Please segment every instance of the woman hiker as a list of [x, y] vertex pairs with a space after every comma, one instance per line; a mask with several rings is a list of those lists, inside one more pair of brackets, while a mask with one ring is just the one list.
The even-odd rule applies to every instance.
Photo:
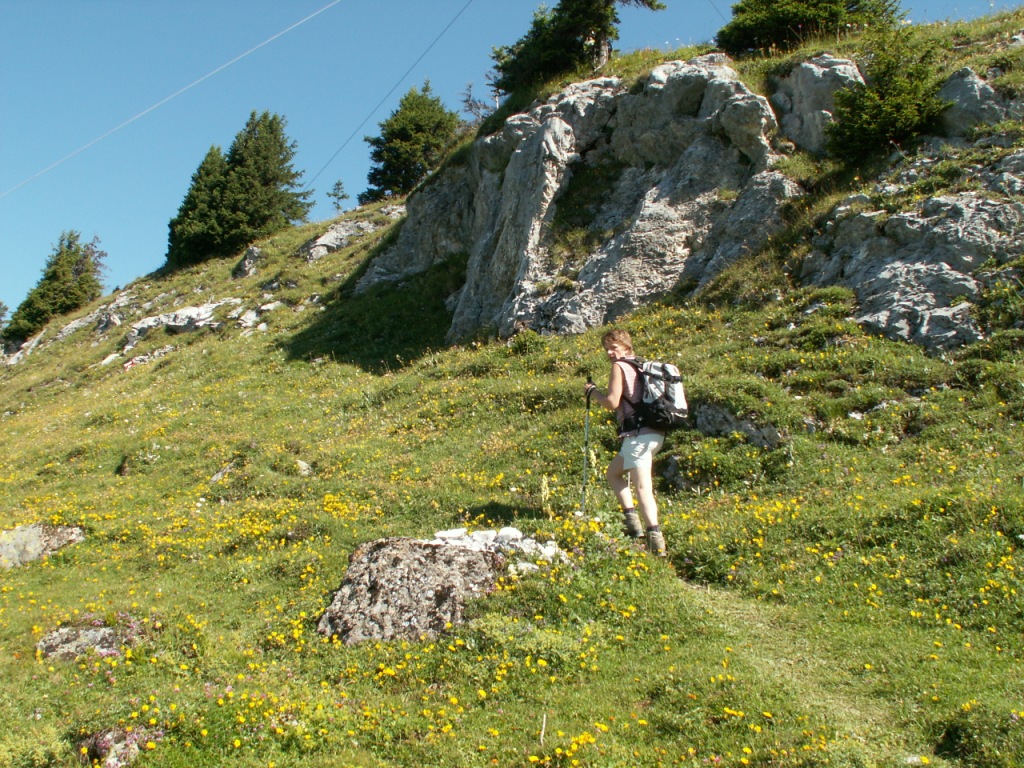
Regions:
[[[654, 456], [664, 445], [664, 433], [646, 427], [637, 429], [635, 406], [642, 394], [637, 368], [628, 361], [635, 358], [630, 335], [624, 329], [612, 329], [602, 336], [602, 345], [611, 364], [607, 393], [603, 394], [591, 381], [585, 385], [585, 392], [602, 406], [615, 412], [622, 444], [620, 451], [609, 465], [606, 474], [609, 484], [617, 498], [624, 515], [623, 527], [625, 535], [633, 539], [641, 538], [646, 527], [647, 550], [658, 556], [666, 556], [665, 541], [659, 525], [658, 510], [653, 491], [652, 469]], [[638, 515], [631, 490], [631, 482], [636, 493], [639, 509]]]

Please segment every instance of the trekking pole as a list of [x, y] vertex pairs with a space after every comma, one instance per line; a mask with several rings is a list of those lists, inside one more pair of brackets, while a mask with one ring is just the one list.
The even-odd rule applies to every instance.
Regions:
[[[581, 503], [579, 515], [581, 517], [585, 515], [586, 505], [586, 496], [588, 473], [589, 441], [590, 419], [590, 411], [591, 395], [594, 389], [588, 386], [586, 394], [586, 406], [584, 428], [584, 446], [583, 469], [582, 492]], [[587, 380], [587, 385], [593, 384], [591, 376], [588, 373]]]

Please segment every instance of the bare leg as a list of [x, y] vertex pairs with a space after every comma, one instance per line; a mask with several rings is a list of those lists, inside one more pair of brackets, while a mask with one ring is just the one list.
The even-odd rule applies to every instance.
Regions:
[[629, 476], [633, 482], [639, 502], [639, 510], [646, 528], [659, 525], [658, 508], [653, 491], [652, 466], [646, 466], [633, 469], [629, 471]]
[[623, 510], [632, 509], [634, 505], [629, 483], [629, 472], [623, 468], [624, 462], [622, 455], [617, 455], [608, 466], [606, 473], [607, 480], [610, 486], [617, 498], [620, 505]]
[[624, 469], [623, 457], [619, 455], [611, 462], [606, 473], [609, 483], [615, 494], [623, 512], [622, 531], [628, 538], [636, 540], [643, 536], [644, 531], [641, 525], [641, 521], [635, 509], [630, 487], [630, 471]]

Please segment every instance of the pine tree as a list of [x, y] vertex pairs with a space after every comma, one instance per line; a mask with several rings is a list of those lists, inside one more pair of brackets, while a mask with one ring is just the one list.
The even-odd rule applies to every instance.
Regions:
[[171, 268], [179, 268], [203, 261], [221, 253], [221, 246], [223, 239], [223, 199], [228, 170], [227, 163], [219, 147], [213, 145], [192, 177], [192, 182], [178, 213], [169, 224], [167, 263]]
[[658, 0], [561, 0], [552, 10], [542, 8], [535, 12], [532, 26], [525, 36], [510, 46], [497, 47], [491, 52], [496, 68], [492, 83], [496, 90], [511, 93], [519, 88], [532, 86], [546, 79], [572, 71], [583, 66], [598, 70], [610, 58], [612, 41], [618, 38], [617, 26], [619, 22], [616, 5], [630, 5], [658, 11], [665, 6]]
[[420, 91], [413, 87], [401, 100], [398, 108], [380, 125], [381, 133], [378, 137], [363, 137], [372, 148], [371, 159], [373, 166], [368, 174], [369, 188], [358, 196], [359, 203], [363, 204], [409, 193], [433, 170], [438, 166], [454, 142], [460, 125], [459, 115], [446, 109], [440, 99], [432, 94], [428, 81]]
[[52, 318], [69, 313], [78, 309], [102, 295], [102, 283], [100, 277], [103, 268], [102, 261], [108, 255], [99, 248], [98, 237], [89, 243], [81, 243], [81, 234], [73, 230], [62, 233], [58, 243], [45, 265], [41, 279], [13, 314], [9, 322], [3, 329], [2, 337], [5, 343], [19, 345], [40, 331]]
[[217, 147], [212, 147], [192, 178], [192, 184], [176, 217], [171, 220], [169, 227], [167, 266], [177, 268], [215, 258], [235, 255], [250, 243], [304, 219], [313, 204], [307, 200], [311, 191], [296, 191], [301, 173], [295, 171], [291, 163], [295, 153], [295, 146], [284, 134], [285, 121], [282, 117], [265, 112], [261, 116], [253, 112], [244, 128], [235, 138], [226, 155]]
[[222, 210], [225, 217], [222, 255], [233, 255], [255, 240], [265, 237], [299, 221], [304, 221], [312, 205], [308, 200], [311, 191], [296, 191], [301, 175], [291, 164], [295, 154], [295, 143], [288, 140], [284, 132], [285, 118], [265, 112], [259, 116], [253, 111], [244, 129], [236, 137], [226, 156], [228, 171]]
[[333, 201], [336, 212], [341, 212], [344, 206], [344, 201], [349, 199], [349, 195], [345, 190], [344, 185], [342, 180], [338, 180], [327, 194]]

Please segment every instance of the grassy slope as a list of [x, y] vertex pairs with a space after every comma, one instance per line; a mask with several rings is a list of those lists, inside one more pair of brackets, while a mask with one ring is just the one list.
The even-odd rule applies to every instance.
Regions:
[[[613, 448], [611, 426], [595, 411], [587, 519], [577, 519], [583, 454], [582, 377], [605, 370], [596, 332], [573, 338], [517, 337], [515, 341], [444, 349], [444, 299], [458, 280], [457, 268], [362, 299], [350, 295], [352, 276], [381, 235], [309, 266], [292, 254], [318, 227], [310, 226], [264, 243], [268, 261], [255, 278], [235, 282], [225, 262], [131, 286], [138, 298], [183, 305], [235, 296], [260, 305], [268, 278], [295, 285], [274, 294], [293, 305], [268, 315], [269, 331], [243, 338], [230, 322], [222, 332], [146, 339], [133, 354], [174, 344], [173, 355], [129, 370], [97, 364], [115, 348], [118, 333], [97, 345], [87, 329], [0, 374], [4, 451], [0, 466], [0, 528], [43, 520], [84, 526], [88, 540], [46, 561], [0, 574], [1, 765], [75, 765], [79, 735], [119, 724], [143, 731], [144, 766], [238, 766], [553, 765], [898, 766], [1013, 766], [1022, 762], [1024, 481], [1019, 450], [1024, 403], [1020, 335], [1009, 331], [955, 359], [929, 358], [915, 348], [867, 336], [848, 320], [854, 302], [846, 291], [797, 289], [787, 283], [781, 257], [752, 260], [723, 278], [701, 304], [668, 301], [625, 320], [645, 356], [673, 358], [685, 372], [692, 404], [716, 403], [782, 430], [786, 443], [774, 452], [752, 448], [738, 436], [710, 439], [687, 429], [671, 436], [658, 469], [678, 456], [683, 480], [659, 489], [670, 559], [658, 563], [618, 542], [613, 500], [599, 479]], [[359, 542], [387, 535], [420, 535], [466, 523], [473, 527], [511, 525], [562, 542], [574, 561], [503, 587], [476, 607], [472, 623], [437, 641], [340, 648], [317, 637], [314, 626]], [[147, 634], [127, 659], [37, 660], [33, 643], [56, 624], [123, 620], [126, 613], [143, 622]], [[296, 311], [313, 292], [324, 303]]]

